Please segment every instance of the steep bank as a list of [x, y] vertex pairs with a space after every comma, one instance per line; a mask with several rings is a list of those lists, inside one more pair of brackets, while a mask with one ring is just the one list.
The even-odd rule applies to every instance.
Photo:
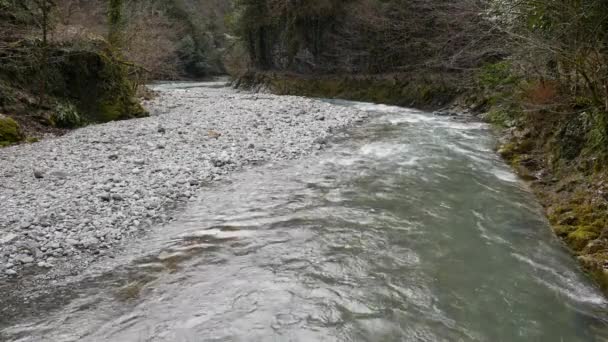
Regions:
[[268, 90], [275, 93], [349, 99], [422, 108], [452, 107], [455, 111], [470, 110], [481, 119], [493, 124], [499, 137], [498, 153], [509, 162], [520, 176], [527, 181], [543, 206], [556, 235], [561, 239], [589, 274], [605, 289], [608, 284], [608, 177], [605, 165], [607, 158], [596, 146], [603, 133], [598, 131], [592, 113], [584, 114], [574, 121], [572, 116], [557, 116], [544, 112], [524, 110], [524, 101], [520, 99], [513, 105], [514, 81], [499, 65], [490, 66], [478, 74], [475, 86], [464, 89], [457, 88], [458, 79], [421, 77], [409, 79], [383, 75], [369, 76], [325, 76], [319, 77], [265, 72], [249, 74], [236, 81], [234, 85], [256, 90]]

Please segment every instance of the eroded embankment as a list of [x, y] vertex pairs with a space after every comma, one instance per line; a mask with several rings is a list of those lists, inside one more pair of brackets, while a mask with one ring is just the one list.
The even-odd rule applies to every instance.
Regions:
[[0, 201], [2, 205], [0, 222], [0, 282], [11, 282], [23, 275], [49, 269], [53, 270], [36, 277], [54, 277], [82, 269], [96, 259], [111, 255], [117, 245], [151, 226], [172, 220], [170, 209], [197, 196], [205, 196], [204, 184], [245, 166], [266, 161], [297, 158], [323, 148], [326, 136], [333, 131], [362, 121], [366, 114], [357, 110], [339, 107], [311, 99], [239, 93], [216, 84], [212, 87], [158, 86], [160, 96], [148, 104], [152, 117], [92, 126], [76, 130], [64, 136], [33, 144], [8, 147], [0, 150]]

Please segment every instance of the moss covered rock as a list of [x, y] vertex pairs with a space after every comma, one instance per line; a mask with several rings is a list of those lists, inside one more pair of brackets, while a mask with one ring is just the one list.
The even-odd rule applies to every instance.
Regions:
[[18, 123], [10, 117], [0, 114], [0, 146], [5, 146], [22, 141], [25, 138]]
[[52, 78], [54, 83], [52, 88], [55, 96], [73, 99], [78, 113], [80, 113], [81, 120], [89, 123], [106, 122], [148, 116], [146, 112], [135, 98], [136, 88], [129, 78], [128, 73], [128, 66], [122, 62], [108, 51], [88, 51], [77, 54], [61, 51], [57, 52], [62, 62], [57, 68], [56, 76]]
[[[148, 116], [136, 98], [136, 86], [131, 77], [141, 71], [136, 66], [124, 61], [110, 50], [104, 42], [100, 41], [76, 47], [67, 45], [53, 45], [48, 48], [49, 58], [54, 61], [44, 69], [27, 59], [17, 60], [0, 66], [0, 110], [9, 111], [18, 115], [26, 115], [30, 117], [37, 113], [48, 120], [43, 123], [62, 128], [74, 128], [91, 123], [99, 123]], [[25, 51], [38, 51], [36, 43], [25, 41], [18, 48]], [[44, 95], [42, 104], [39, 94], [41, 82], [44, 82]], [[22, 101], [15, 98], [16, 94], [23, 98], [32, 98], [36, 101]]]

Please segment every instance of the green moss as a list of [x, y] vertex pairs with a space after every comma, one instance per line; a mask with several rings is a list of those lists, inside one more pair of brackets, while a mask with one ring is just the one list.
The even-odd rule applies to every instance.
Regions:
[[575, 251], [579, 251], [583, 249], [590, 242], [594, 240], [599, 237], [599, 233], [593, 230], [586, 226], [582, 226], [574, 231], [568, 234], [566, 240], [569, 246]]
[[24, 137], [19, 125], [16, 121], [9, 117], [0, 114], [0, 146], [5, 146], [22, 141]]
[[504, 159], [508, 160], [512, 160], [516, 156], [517, 152], [517, 144], [513, 142], [511, 142], [501, 146], [498, 150], [498, 152]]
[[511, 63], [508, 61], [503, 61], [491, 64], [487, 64], [482, 67], [478, 73], [477, 78], [480, 85], [484, 87], [493, 89], [510, 85], [514, 85], [518, 82], [518, 78], [512, 71]]
[[512, 123], [514, 119], [514, 113], [510, 111], [503, 108], [497, 107], [493, 107], [485, 114], [484, 119], [489, 123], [502, 128], [508, 127], [512, 126]]
[[[15, 60], [10, 64], [0, 65], [0, 107], [14, 114], [29, 118], [35, 118], [40, 122], [62, 128], [75, 128], [86, 124], [148, 116], [136, 99], [136, 88], [130, 77], [134, 72], [134, 66], [120, 59], [103, 42], [93, 43], [75, 47], [53, 45], [48, 48], [49, 59], [55, 62], [49, 64], [44, 73], [40, 73], [40, 66], [32, 64], [31, 59]], [[17, 48], [27, 51], [37, 51], [36, 47], [25, 41]], [[42, 105], [38, 96], [42, 82], [46, 88]]]
[[98, 112], [99, 118], [101, 122], [107, 122], [116, 120], [120, 119], [123, 115], [123, 109], [120, 103], [116, 101], [113, 102], [106, 100], [99, 102]]
[[560, 237], [566, 237], [576, 229], [576, 227], [572, 226], [564, 225], [560, 225], [558, 226], [554, 226], [553, 229], [557, 236], [558, 235]]

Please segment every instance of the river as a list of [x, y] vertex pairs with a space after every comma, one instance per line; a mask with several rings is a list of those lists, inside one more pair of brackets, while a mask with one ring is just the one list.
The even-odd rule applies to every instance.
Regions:
[[349, 106], [370, 112], [371, 120], [359, 127], [335, 134], [326, 150], [305, 158], [250, 167], [208, 187], [202, 199], [183, 209], [176, 221], [153, 232], [130, 247], [128, 261], [104, 274], [72, 285], [68, 300], [58, 300], [55, 306], [36, 316], [25, 318], [1, 332], [4, 339], [22, 341], [570, 341], [605, 341], [608, 337], [606, 301], [551, 232], [534, 197], [493, 151], [495, 141], [488, 126], [446, 118], [415, 110], [356, 102], [332, 101], [337, 106]]

